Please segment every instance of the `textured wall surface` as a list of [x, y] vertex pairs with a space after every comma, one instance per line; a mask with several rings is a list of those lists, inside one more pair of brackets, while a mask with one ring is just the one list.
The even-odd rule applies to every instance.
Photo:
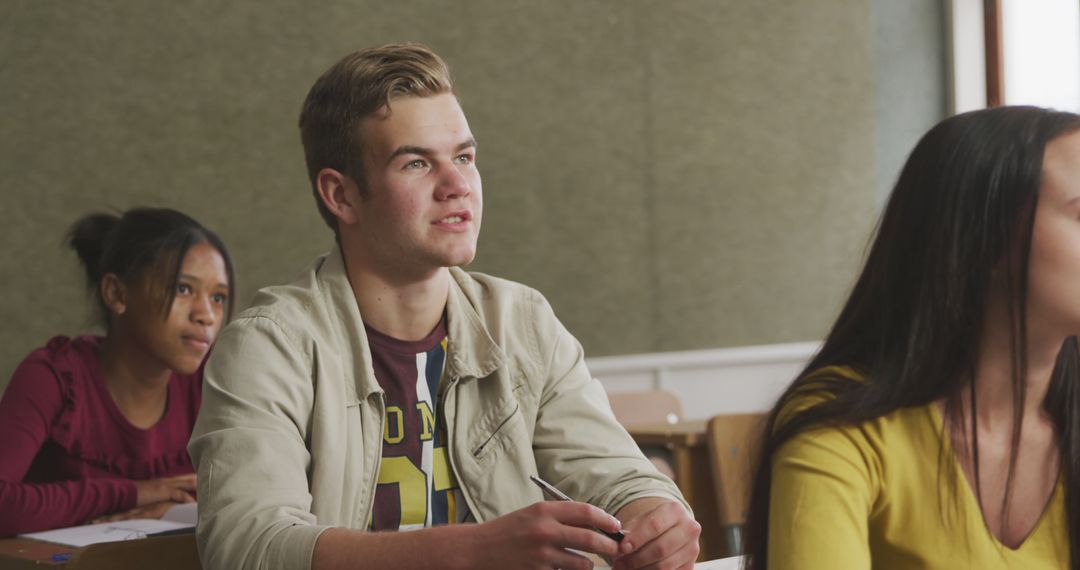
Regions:
[[945, 3], [938, 0], [874, 0], [876, 92], [876, 161], [879, 198], [883, 204], [895, 183], [903, 164], [920, 137], [947, 114], [948, 86]]
[[819, 339], [848, 289], [876, 214], [874, 27], [870, 0], [783, 1], [519, 0], [368, 2], [337, 0], [314, 6], [287, 1], [148, 3], [7, 1], [0, 25], [0, 226], [6, 295], [0, 306], [0, 385], [25, 353], [55, 333], [73, 334], [91, 325], [76, 260], [61, 244], [65, 228], [79, 215], [97, 209], [163, 204], [184, 210], [223, 235], [237, 261], [242, 306], [257, 287], [287, 280], [332, 242], [311, 201], [295, 124], [300, 104], [313, 80], [346, 51], [387, 41], [423, 40], [442, 54], [452, 66], [476, 137], [487, 207], [479, 257], [473, 268], [529, 283], [545, 293], [567, 325], [595, 355]]

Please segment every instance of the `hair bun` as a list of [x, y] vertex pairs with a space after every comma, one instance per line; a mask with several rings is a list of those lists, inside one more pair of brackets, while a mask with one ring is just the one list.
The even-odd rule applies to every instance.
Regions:
[[85, 216], [77, 220], [70, 228], [67, 238], [68, 245], [74, 250], [85, 268], [89, 287], [96, 287], [100, 277], [100, 264], [107, 236], [116, 226], [121, 218], [113, 214], [97, 213]]

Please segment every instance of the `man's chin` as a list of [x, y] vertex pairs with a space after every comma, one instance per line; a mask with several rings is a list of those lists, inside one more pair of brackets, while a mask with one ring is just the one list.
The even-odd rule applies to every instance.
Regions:
[[445, 256], [444, 255], [443, 264], [446, 267], [463, 267], [469, 265], [475, 258], [476, 253], [474, 249], [470, 251], [453, 252]]
[[464, 260], [460, 260], [457, 262], [451, 263], [446, 265], [446, 267], [452, 267], [463, 268], [471, 264], [474, 258], [470, 257]]

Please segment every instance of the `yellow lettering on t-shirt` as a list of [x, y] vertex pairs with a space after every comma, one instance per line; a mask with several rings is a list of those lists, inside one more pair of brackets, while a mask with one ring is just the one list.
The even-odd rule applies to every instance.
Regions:
[[432, 439], [435, 427], [435, 416], [428, 402], [424, 401], [420, 401], [416, 404], [416, 408], [420, 414], [422, 419], [422, 432], [419, 438], [423, 441], [428, 441]]
[[378, 484], [398, 484], [401, 504], [401, 525], [422, 525], [426, 523], [428, 499], [425, 474], [407, 457], [383, 457], [378, 477]]
[[[388, 406], [384, 420], [384, 441], [388, 444], [396, 444], [402, 441], [404, 437], [404, 419], [402, 410], [397, 406]], [[391, 434], [391, 425], [395, 426]]]
[[[382, 457], [377, 479], [378, 485], [398, 485], [400, 504], [400, 525], [405, 526], [426, 524], [428, 514], [428, 491], [426, 474], [406, 456]], [[459, 488], [450, 464], [446, 447], [433, 448], [432, 460], [432, 486], [434, 491], [447, 491], [447, 520], [451, 523], [458, 523], [458, 512], [457, 499], [453, 489]], [[369, 516], [368, 528], [371, 528], [371, 520]]]

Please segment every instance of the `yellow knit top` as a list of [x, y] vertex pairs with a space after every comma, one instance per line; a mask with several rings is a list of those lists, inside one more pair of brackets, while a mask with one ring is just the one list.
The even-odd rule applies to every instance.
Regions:
[[[768, 563], [769, 570], [806, 569], [838, 570], [859, 569], [891, 570], [1026, 569], [1067, 569], [1069, 558], [1064, 501], [1064, 487], [1061, 478], [1037, 525], [1016, 550], [1001, 544], [986, 526], [980, 507], [945, 434], [937, 404], [919, 407], [902, 409], [853, 427], [811, 429], [785, 442], [774, 456], [769, 518]], [[793, 409], [805, 407], [796, 401]]]

